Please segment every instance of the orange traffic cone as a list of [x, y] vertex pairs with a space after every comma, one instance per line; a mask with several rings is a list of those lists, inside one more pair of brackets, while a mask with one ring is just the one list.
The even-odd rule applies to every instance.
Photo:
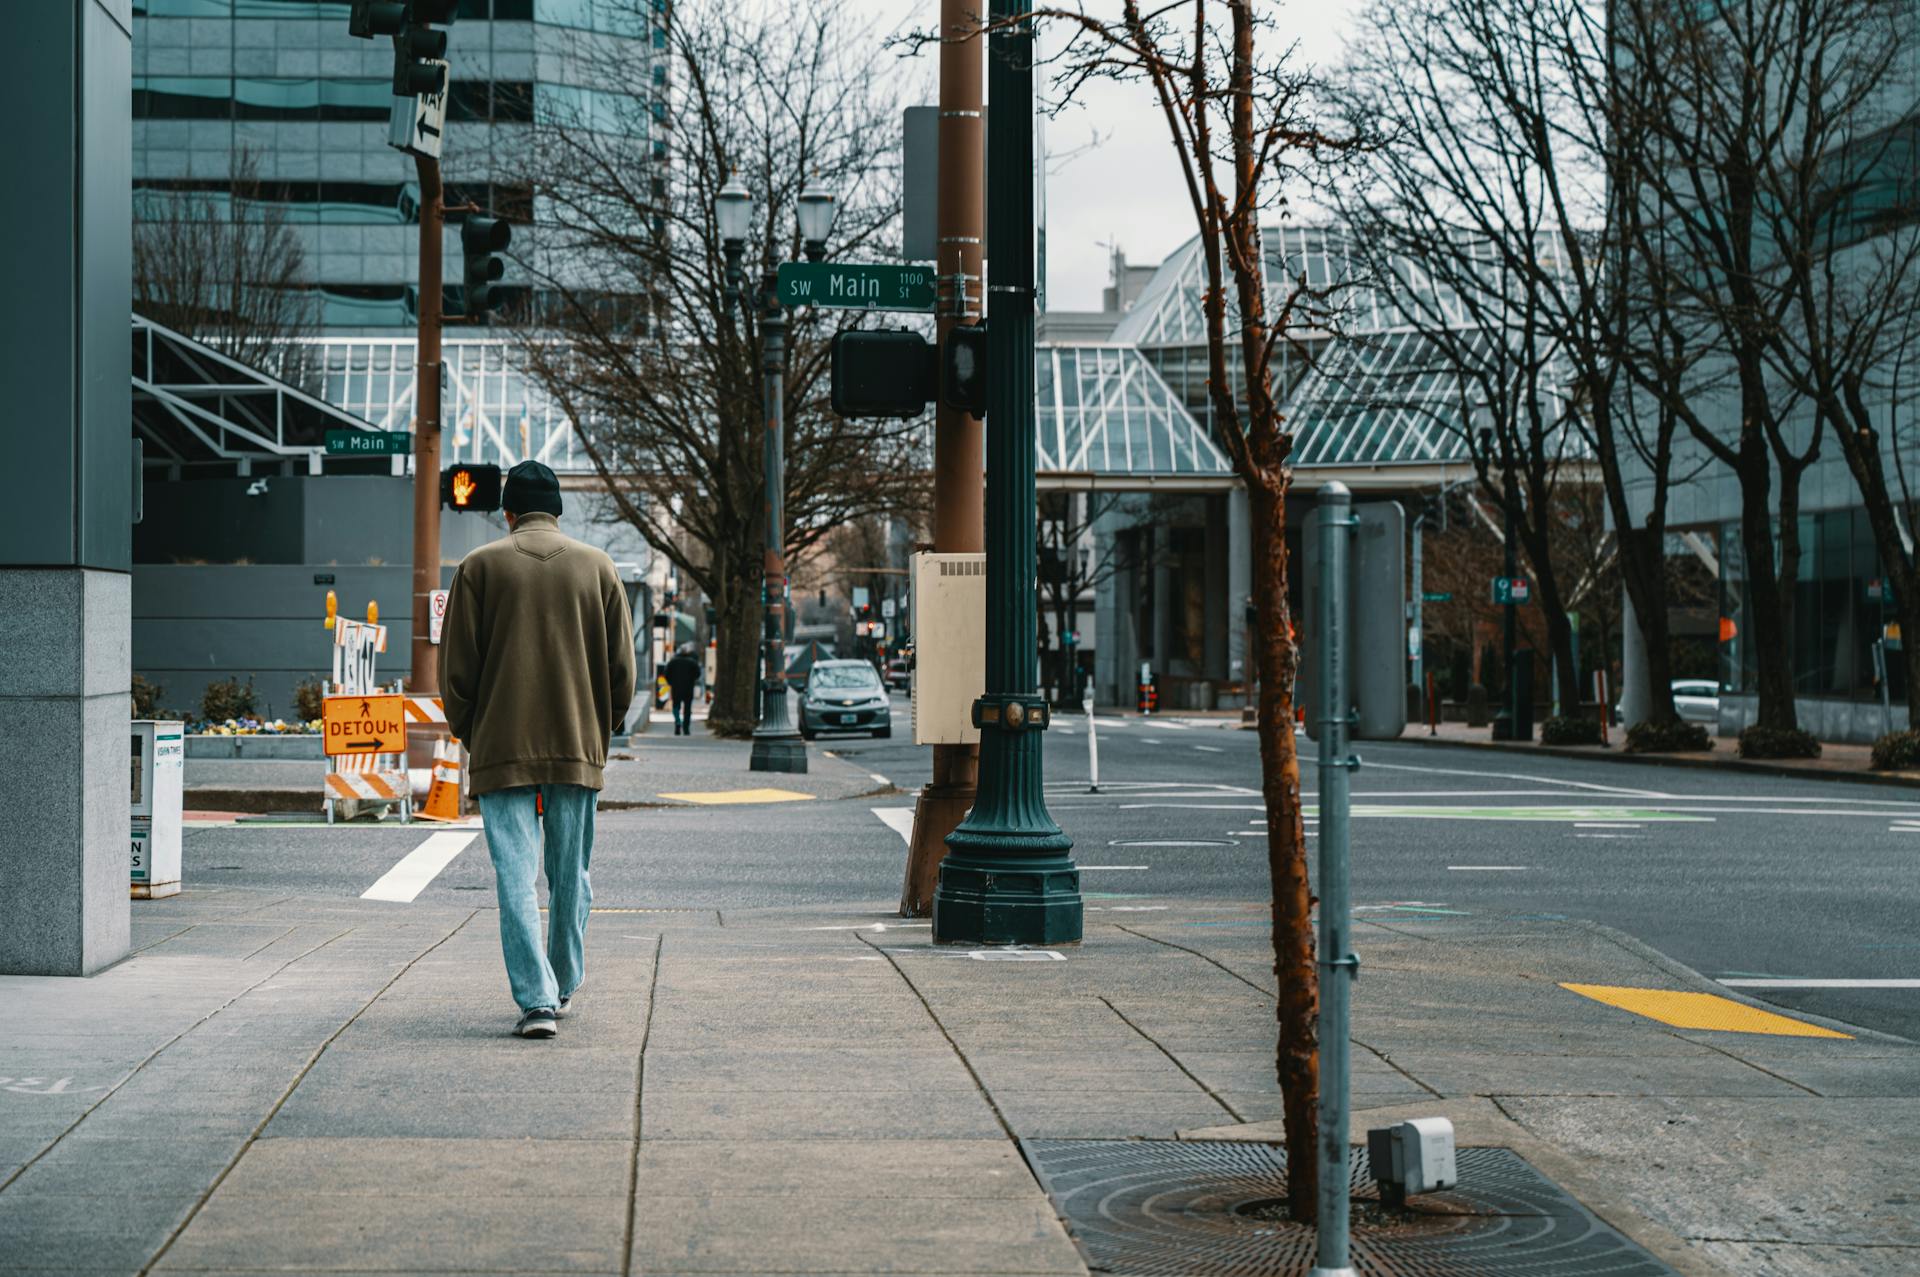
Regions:
[[424, 805], [414, 813], [417, 817], [431, 820], [456, 821], [460, 820], [460, 764], [458, 743], [450, 741], [436, 742], [431, 784]]

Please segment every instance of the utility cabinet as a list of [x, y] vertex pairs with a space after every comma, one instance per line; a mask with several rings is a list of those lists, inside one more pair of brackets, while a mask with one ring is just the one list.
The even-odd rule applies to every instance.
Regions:
[[913, 739], [916, 745], [977, 744], [981, 731], [972, 724], [972, 705], [984, 693], [985, 639], [985, 554], [918, 553], [911, 558], [912, 613], [914, 618], [914, 660], [910, 686]]
[[181, 889], [181, 866], [184, 754], [184, 724], [178, 721], [133, 721], [131, 727], [131, 895], [136, 898], [155, 898], [176, 895]]

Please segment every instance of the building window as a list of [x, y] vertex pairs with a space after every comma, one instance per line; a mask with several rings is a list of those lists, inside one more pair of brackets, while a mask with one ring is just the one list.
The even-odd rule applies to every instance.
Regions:
[[230, 119], [232, 115], [233, 83], [229, 77], [157, 77], [135, 76], [133, 80], [133, 118], [138, 119]]

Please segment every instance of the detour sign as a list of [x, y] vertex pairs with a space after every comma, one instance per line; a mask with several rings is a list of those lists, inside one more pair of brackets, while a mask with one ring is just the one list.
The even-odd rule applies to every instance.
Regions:
[[327, 696], [323, 703], [324, 753], [329, 756], [363, 754], [400, 754], [406, 751], [405, 696], [396, 694], [366, 696], [344, 695]]

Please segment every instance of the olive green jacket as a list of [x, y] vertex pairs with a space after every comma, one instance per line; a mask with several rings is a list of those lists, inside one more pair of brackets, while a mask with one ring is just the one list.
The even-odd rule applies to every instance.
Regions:
[[534, 513], [521, 517], [510, 536], [473, 551], [459, 564], [450, 589], [441, 642], [443, 700], [449, 727], [470, 751], [470, 781], [473, 794], [539, 784], [572, 784], [600, 790], [610, 737], [623, 721], [634, 695], [636, 672], [631, 614], [616, 569], [606, 553], [563, 535], [554, 516]]

